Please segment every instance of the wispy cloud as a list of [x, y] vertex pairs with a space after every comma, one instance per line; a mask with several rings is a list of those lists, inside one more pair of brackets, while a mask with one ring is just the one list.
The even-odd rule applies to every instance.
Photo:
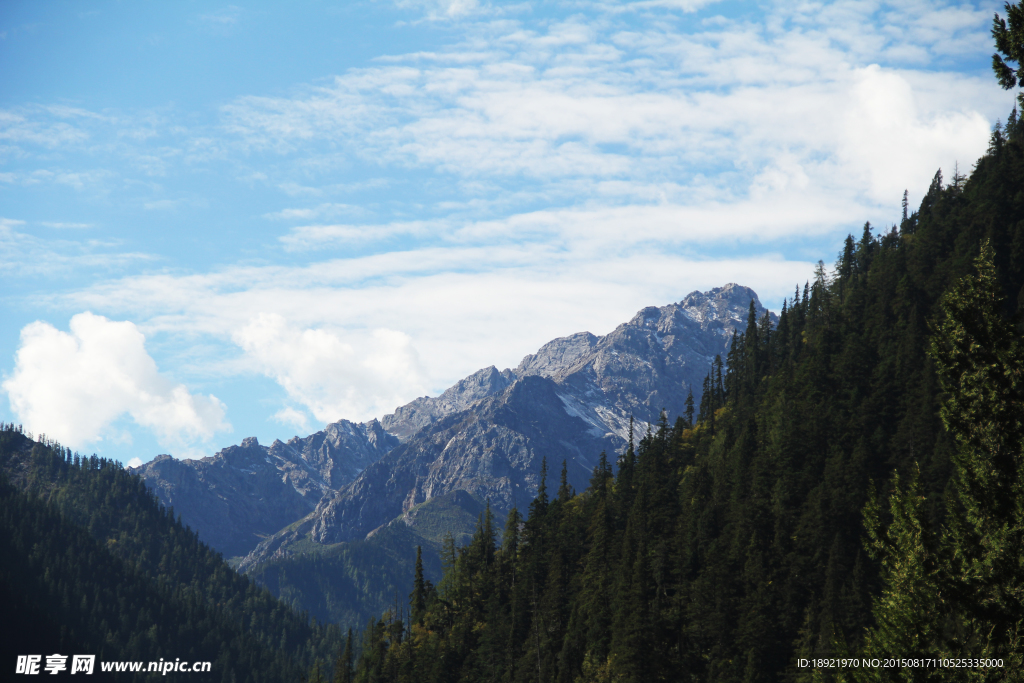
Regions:
[[[174, 190], [175, 179], [229, 179], [245, 189], [244, 198], [223, 211], [236, 214], [244, 245], [226, 244], [215, 265], [190, 266], [187, 259], [164, 270], [121, 271], [69, 292], [38, 294], [38, 305], [132, 319], [141, 331], [172, 349], [203, 343], [215, 350], [189, 352], [197, 374], [254, 374], [274, 379], [287, 396], [271, 419], [304, 430], [312, 421], [377, 415], [487, 364], [511, 365], [552, 337], [585, 329], [604, 334], [641, 306], [678, 300], [688, 292], [734, 281], [751, 286], [768, 302], [777, 302], [810, 275], [819, 247], [866, 220], [883, 223], [895, 219], [904, 188], [917, 200], [938, 167], [967, 166], [985, 150], [992, 123], [1013, 100], [962, 64], [988, 61], [990, 8], [920, 0], [905, 2], [770, 3], [726, 18], [711, 0], [646, 0], [618, 3], [576, 0], [553, 19], [543, 8], [473, 1], [398, 1], [402, 13], [453, 38], [409, 54], [389, 54], [311, 83], [258, 91], [194, 112], [92, 112], [74, 106], [13, 108], [0, 113], [0, 155], [20, 162], [3, 168], [0, 183], [35, 190], [59, 185], [83, 194], [143, 187], [130, 203], [153, 222], [181, 219], [202, 201], [204, 191]], [[121, 264], [148, 258], [111, 244], [39, 239], [29, 234], [35, 220], [0, 222], [0, 270], [11, 273], [28, 263]], [[230, 6], [198, 21], [209, 30], [234, 30], [247, 16]]]
[[48, 120], [32, 114], [38, 114], [41, 110], [0, 110], [0, 140], [10, 144], [27, 144], [51, 149], [64, 146], [81, 144], [89, 139], [89, 134], [84, 129], [63, 121]]
[[85, 229], [93, 227], [93, 224], [89, 223], [61, 222], [44, 222], [39, 223], [44, 226], [56, 229]]
[[[51, 280], [58, 276], [62, 279], [68, 278], [84, 269], [105, 271], [118, 270], [141, 263], [151, 263], [158, 258], [152, 254], [124, 249], [119, 243], [92, 239], [79, 240], [43, 238], [31, 234], [22, 229], [26, 221], [0, 217], [0, 275], [17, 276], [47, 274]], [[81, 229], [90, 225], [82, 223], [43, 224], [48, 227]]]
[[[913, 48], [927, 55], [978, 52], [987, 39], [982, 12], [939, 7], [944, 19], [923, 19], [891, 6], [872, 10], [830, 5], [814, 13], [776, 8], [765, 26], [727, 21], [694, 33], [677, 33], [657, 24], [643, 32], [577, 18], [539, 30], [485, 22], [465, 42], [444, 53], [415, 54], [390, 66], [355, 70], [295, 97], [244, 97], [222, 108], [226, 127], [247, 148], [308, 157], [325, 144], [379, 164], [410, 165], [466, 179], [497, 178], [551, 186], [572, 185], [573, 195], [596, 196], [596, 183], [612, 180], [659, 184], [670, 178], [685, 185], [717, 186], [719, 201], [730, 201], [779, 180], [787, 167], [808, 180], [807, 194], [826, 193], [829, 184], [846, 196], [859, 193], [872, 202], [890, 202], [908, 187], [922, 192], [930, 174], [919, 170], [979, 156], [987, 140], [989, 115], [964, 107], [965, 100], [991, 111], [998, 98], [988, 83], [951, 73], [914, 72], [915, 58], [897, 52]], [[897, 156], [915, 163], [882, 164], [863, 147], [866, 140], [877, 141], [870, 151], [897, 148]], [[958, 47], [942, 41], [934, 25], [956, 34]]]
[[425, 236], [442, 237], [451, 233], [449, 221], [413, 221], [380, 225], [358, 225], [352, 224], [314, 225], [295, 227], [287, 234], [279, 238], [286, 248], [293, 251], [314, 249], [380, 241], [398, 236]]
[[266, 214], [264, 218], [289, 221], [300, 220], [310, 220], [333, 217], [340, 215], [366, 214], [366, 210], [361, 207], [349, 204], [339, 203], [324, 203], [316, 206], [305, 208], [290, 208]]
[[472, 14], [493, 12], [493, 8], [487, 3], [482, 4], [477, 0], [394, 0], [396, 6], [405, 9], [411, 9], [422, 13], [423, 17], [428, 20], [453, 19], [460, 19]]
[[243, 8], [234, 5], [230, 5], [216, 11], [199, 15], [198, 20], [199, 25], [209, 32], [214, 34], [231, 35], [240, 24], [244, 14]]

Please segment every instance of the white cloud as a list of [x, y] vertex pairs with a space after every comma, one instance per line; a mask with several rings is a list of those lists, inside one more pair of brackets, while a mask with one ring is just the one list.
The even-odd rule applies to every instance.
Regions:
[[344, 214], [355, 214], [366, 213], [364, 209], [352, 205], [340, 203], [325, 203], [314, 207], [306, 208], [292, 208], [266, 214], [262, 217], [274, 220], [308, 220]]
[[118, 251], [119, 243], [93, 240], [45, 239], [14, 229], [25, 225], [25, 221], [0, 217], [0, 275], [30, 275], [45, 274], [51, 282], [58, 278], [66, 278], [83, 269], [92, 268], [121, 268], [141, 262], [153, 261], [155, 257], [146, 253]]
[[44, 120], [45, 111], [37, 108], [26, 108], [15, 110], [0, 110], [0, 140], [11, 144], [40, 146], [49, 149], [78, 145], [87, 141], [90, 135], [84, 130], [61, 121]]
[[[266, 375], [275, 379], [287, 392], [290, 398], [306, 406], [320, 422], [332, 422], [342, 418], [366, 419], [389, 412], [406, 401], [410, 392], [423, 392], [423, 374], [417, 353], [407, 335], [390, 329], [376, 329], [368, 334], [346, 334], [342, 336], [324, 329], [298, 329], [290, 327], [282, 315], [262, 313], [233, 335], [233, 339], [259, 366]], [[274, 417], [295, 421], [297, 411], [285, 409]]]
[[953, 162], [959, 162], [961, 168], [967, 168], [985, 151], [990, 133], [989, 122], [976, 111], [947, 110], [933, 111], [923, 116], [919, 112], [911, 84], [901, 75], [873, 65], [858, 71], [851, 89], [851, 102], [844, 115], [840, 154], [847, 162], [849, 172], [861, 174], [871, 197], [880, 202], [890, 199], [901, 182], [908, 183], [913, 179], [913, 189], [919, 193], [938, 167], [944, 167], [951, 177]]
[[720, 0], [634, 0], [629, 2], [602, 4], [603, 9], [615, 12], [632, 11], [647, 9], [667, 9], [691, 13], [715, 3]]
[[[386, 56], [312, 85], [267, 89], [229, 101], [208, 126], [174, 132], [176, 147], [132, 148], [169, 132], [159, 116], [152, 125], [127, 116], [137, 134], [109, 143], [111, 125], [77, 110], [21, 109], [0, 113], [0, 139], [22, 151], [34, 145], [49, 154], [53, 137], [76, 149], [103, 142], [141, 169], [174, 177], [176, 168], [218, 173], [268, 190], [238, 214], [283, 222], [277, 233], [258, 220], [252, 236], [224, 244], [222, 267], [191, 272], [170, 269], [102, 280], [69, 294], [51, 295], [41, 303], [131, 317], [148, 333], [188, 348], [197, 371], [227, 374], [257, 370], [284, 386], [289, 397], [271, 419], [305, 430], [312, 421], [378, 416], [424, 392], [435, 392], [481, 366], [509, 366], [553, 337], [585, 329], [603, 334], [645, 305], [662, 304], [733, 280], [752, 287], [771, 304], [809, 277], [820, 246], [868, 220], [880, 225], [896, 219], [904, 188], [919, 198], [938, 166], [967, 168], [986, 149], [990, 122], [1010, 109], [1011, 98], [965, 66], [990, 54], [989, 9], [922, 1], [770, 3], [739, 18], [671, 18], [713, 3], [702, 0], [653, 0], [625, 3], [573, 1], [568, 19], [550, 19], [549, 8], [508, 10], [485, 2], [410, 0], [399, 4], [446, 24], [452, 42], [426, 52]], [[19, 271], [36, 262], [60, 273], [61, 261], [26, 256], [61, 250], [18, 232], [20, 222], [0, 222], [0, 270]], [[25, 167], [0, 179], [41, 188], [55, 181], [89, 189], [98, 182], [69, 169]], [[192, 204], [155, 189], [132, 205], [185, 212]], [[68, 243], [61, 249], [81, 260], [102, 256]], [[241, 16], [232, 10], [204, 19], [227, 26]]]
[[304, 433], [310, 432], [310, 425], [307, 415], [291, 406], [287, 406], [273, 415], [273, 419], [281, 423], [294, 427]]
[[143, 203], [143, 208], [147, 210], [156, 210], [160, 211], [173, 209], [178, 206], [180, 202], [176, 200], [165, 199]]
[[232, 25], [238, 22], [242, 12], [241, 8], [231, 5], [212, 13], [200, 15], [199, 18], [202, 22], [218, 25]]
[[152, 431], [163, 445], [181, 445], [209, 439], [215, 432], [231, 428], [224, 421], [225, 407], [217, 398], [190, 393], [184, 385], [176, 384], [158, 372], [157, 366], [145, 349], [143, 334], [130, 322], [116, 322], [88, 312], [73, 316], [69, 334], [39, 320], [24, 327], [13, 373], [1, 384], [9, 397], [11, 409], [30, 430], [46, 433], [74, 447], [102, 439], [106, 428], [121, 415], [128, 414], [139, 425]]
[[427, 234], [440, 235], [451, 231], [451, 221], [412, 221], [380, 225], [355, 225], [351, 224], [299, 226], [291, 229], [289, 233], [279, 238], [288, 250], [314, 249], [327, 246], [355, 243], [371, 242], [401, 235], [410, 236], [418, 236]]
[[395, 4], [400, 8], [413, 9], [423, 12], [427, 19], [435, 20], [443, 18], [451, 19], [460, 18], [480, 10], [480, 3], [476, 0], [395, 0]]
[[84, 229], [93, 227], [93, 225], [89, 223], [58, 222], [41, 222], [41, 225], [56, 229]]
[[143, 464], [143, 462], [139, 457], [134, 457], [129, 460], [125, 465], [129, 468], [141, 467]]
[[585, 330], [604, 335], [644, 306], [678, 301], [690, 291], [737, 282], [753, 287], [766, 303], [778, 302], [813, 273], [813, 262], [786, 259], [770, 253], [754, 257], [705, 258], [669, 253], [656, 243], [595, 252], [526, 245], [432, 249], [326, 261], [300, 267], [234, 267], [217, 272], [190, 276], [156, 275], [127, 278], [75, 294], [65, 304], [129, 310], [167, 344], [177, 335], [188, 345], [196, 338], [230, 339], [246, 352], [243, 358], [230, 364], [208, 357], [196, 372], [223, 375], [255, 370], [270, 377], [286, 390], [291, 408], [282, 407], [273, 419], [302, 428], [302, 407], [321, 422], [379, 417], [423, 394], [435, 394], [471, 372], [485, 366], [511, 367], [550, 339]]
[[[243, 97], [222, 108], [225, 124], [243, 146], [300, 156], [308, 168], [311, 160], [341, 154], [380, 165], [429, 169], [468, 184], [491, 178], [498, 187], [519, 186], [524, 200], [556, 203], [602, 201], [601, 184], [624, 181], [636, 186], [678, 183], [694, 206], [703, 197], [724, 204], [761, 193], [767, 188], [799, 190], [804, 198], [835, 196], [894, 206], [905, 188], [922, 194], [936, 167], [974, 161], [987, 145], [988, 123], [1003, 101], [993, 83], [947, 71], [932, 73], [907, 69], [936, 55], [981, 56], [988, 47], [985, 12], [924, 5], [907, 8], [870, 2], [771, 8], [763, 26], [725, 19], [695, 32], [678, 32], [659, 22], [639, 27], [598, 16], [550, 23], [539, 30], [519, 23], [481, 22], [468, 26], [465, 41], [442, 51], [387, 58], [388, 65], [348, 71], [326, 86], [310, 87], [292, 97]], [[288, 217], [311, 220], [319, 213], [315, 207], [287, 209]], [[942, 40], [952, 33], [959, 41], [954, 49]], [[900, 154], [895, 163], [880, 151]]]

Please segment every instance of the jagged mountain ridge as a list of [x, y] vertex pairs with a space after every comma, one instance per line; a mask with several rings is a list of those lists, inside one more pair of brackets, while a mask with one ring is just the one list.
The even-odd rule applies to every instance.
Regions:
[[305, 519], [265, 540], [241, 563], [244, 570], [273, 557], [287, 556], [291, 545], [304, 539], [326, 544], [362, 539], [429, 499], [463, 489], [477, 500], [488, 500], [501, 515], [517, 504], [521, 509], [536, 495], [541, 461], [548, 460], [553, 478], [564, 458], [570, 484], [583, 490], [602, 449], [613, 454], [625, 446], [631, 414], [642, 422], [655, 422], [662, 408], [675, 415], [683, 411], [688, 389], [692, 387], [698, 400], [702, 381], [715, 355], [726, 352], [733, 332], [745, 323], [751, 299], [760, 317], [765, 312], [752, 289], [732, 284], [706, 292], [694, 292], [675, 305], [645, 308], [603, 338], [584, 332], [553, 340], [524, 359], [514, 371], [487, 368], [471, 375], [437, 399], [421, 398], [381, 420], [390, 429], [409, 436], [337, 493], [328, 493]]
[[447, 415], [464, 410], [477, 401], [504, 389], [516, 379], [516, 375], [510, 370], [499, 371], [493, 366], [475, 372], [461, 380], [437, 397], [420, 397], [406, 405], [396, 409], [394, 413], [385, 416], [380, 420], [385, 429], [404, 441], [424, 427]]
[[[567, 457], [572, 484], [582, 489], [601, 449], [616, 452], [625, 442], [630, 414], [642, 422], [654, 422], [662, 407], [674, 415], [682, 411], [688, 386], [699, 400], [700, 384], [714, 355], [726, 351], [733, 330], [744, 323], [752, 298], [760, 316], [764, 311], [752, 289], [733, 284], [705, 292], [693, 292], [677, 304], [645, 308], [603, 338], [585, 331], [553, 340], [523, 359], [515, 370], [487, 367], [461, 380], [437, 397], [421, 397], [378, 420], [356, 424], [344, 419], [306, 437], [261, 446], [253, 437], [207, 458], [183, 461], [162, 455], [138, 470], [163, 503], [172, 507], [211, 545], [229, 557], [246, 555], [268, 536], [267, 547], [283, 548], [301, 533], [312, 534], [321, 542], [362, 537], [419, 503], [453, 491], [466, 490], [479, 499], [491, 498], [502, 510], [535, 495], [540, 460], [547, 457], [553, 470]], [[510, 421], [487, 423], [500, 413], [497, 405], [482, 405], [532, 376], [553, 384], [543, 392], [537, 384], [508, 396], [504, 411], [532, 410], [517, 403], [525, 396], [544, 397], [543, 406], [559, 417], [542, 431], [525, 432]], [[409, 486], [401, 492], [394, 486], [377, 502], [378, 486], [371, 486], [369, 474], [355, 489], [348, 490], [370, 464], [382, 461], [373, 476], [392, 479], [386, 468], [395, 467], [395, 479]], [[481, 411], [471, 419], [445, 420], [478, 407]], [[380, 460], [401, 444], [411, 444], [392, 460]], [[321, 518], [319, 525], [306, 520], [296, 527], [293, 523], [309, 515]], [[436, 448], [444, 433], [455, 448]], [[357, 518], [348, 532], [336, 529]], [[266, 547], [256, 555], [266, 558]]]
[[269, 447], [260, 445], [254, 436], [244, 439], [240, 445], [227, 447], [213, 456], [195, 460], [162, 455], [136, 469], [164, 505], [173, 507], [204, 541], [228, 557], [246, 555], [264, 537], [308, 514], [326, 493], [335, 491], [355, 479], [365, 467], [399, 444], [399, 440], [383, 429], [378, 420], [356, 424], [345, 420], [340, 420], [305, 438], [294, 437], [286, 443], [276, 439]]
[[[458, 382], [438, 397], [421, 397], [380, 419], [384, 428], [404, 441], [421, 429], [446, 416], [465, 409], [474, 403], [504, 390], [516, 380], [532, 374], [563, 381], [585, 366], [591, 368], [587, 375], [602, 392], [611, 393], [619, 407], [627, 413], [626, 423], [618, 419], [614, 431], [624, 438], [629, 414], [642, 421], [654, 422], [662, 407], [674, 414], [673, 408], [682, 406], [688, 389], [692, 387], [696, 399], [700, 399], [701, 383], [714, 356], [726, 353], [733, 331], [745, 326], [750, 301], [754, 301], [758, 317], [766, 312], [753, 289], [732, 283], [706, 292], [693, 291], [678, 303], [662, 307], [647, 307], [609, 334], [599, 337], [589, 332], [580, 332], [548, 342], [535, 353], [527, 355], [516, 369], [499, 371], [493, 366], [478, 371]], [[682, 384], [661, 381], [649, 376], [641, 377], [638, 389], [648, 391], [642, 400], [622, 382], [623, 375], [629, 374], [632, 365], [636, 375], [647, 375], [640, 366], [649, 365], [648, 356], [677, 365], [666, 369], [670, 375], [681, 376]], [[770, 312], [774, 324], [778, 316]]]

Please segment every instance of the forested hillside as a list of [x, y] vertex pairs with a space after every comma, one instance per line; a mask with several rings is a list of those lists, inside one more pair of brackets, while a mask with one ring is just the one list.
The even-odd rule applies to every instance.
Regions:
[[296, 612], [231, 568], [156, 500], [139, 478], [112, 461], [75, 455], [58, 445], [29, 440], [19, 429], [7, 424], [0, 431], [0, 581], [6, 623], [13, 627], [2, 642], [5, 666], [12, 665], [17, 654], [95, 654], [99, 660], [156, 660], [212, 661], [211, 674], [193, 677], [235, 681], [297, 681], [317, 658], [328, 660], [335, 655], [340, 639], [338, 627], [319, 625]]
[[446, 549], [446, 573], [436, 588], [416, 579], [409, 614], [389, 612], [366, 632], [361, 656], [352, 667], [341, 661], [337, 680], [382, 681], [755, 681], [812, 680], [812, 669], [797, 667], [797, 659], [868, 651], [873, 656], [999, 656], [1007, 668], [989, 671], [863, 671], [860, 675], [913, 680], [1019, 679], [1022, 555], [1024, 364], [1019, 345], [1024, 294], [1024, 128], [1014, 113], [1004, 129], [998, 126], [970, 178], [936, 175], [919, 209], [890, 229], [848, 238], [832, 272], [824, 267], [785, 303], [776, 328], [752, 312], [744, 334], [735, 336], [728, 358], [710, 373], [698, 415], [639, 429], [638, 444], [619, 456], [616, 469], [604, 458], [586, 491], [576, 495], [563, 481], [551, 496], [543, 487], [526, 516], [510, 515], [499, 546], [488, 514], [468, 547]]

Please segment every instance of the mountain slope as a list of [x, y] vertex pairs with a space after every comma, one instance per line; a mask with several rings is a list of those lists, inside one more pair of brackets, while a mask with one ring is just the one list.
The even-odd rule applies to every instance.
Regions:
[[[847, 238], [832, 274], [826, 271], [784, 306], [776, 327], [753, 315], [730, 353], [730, 366], [695, 422], [663, 423], [620, 456], [618, 472], [603, 466], [586, 492], [573, 496], [567, 487], [537, 495], [525, 524], [508, 524], [500, 549], [486, 523], [452, 558], [438, 587], [414, 591], [412, 625], [407, 633], [389, 614], [368, 631], [355, 680], [392, 681], [709, 681], [1024, 681], [1020, 617], [1024, 603], [1024, 521], [1020, 493], [1024, 485], [1024, 325], [1024, 127], [1013, 116], [1007, 140], [997, 128], [990, 149], [967, 181], [958, 176], [947, 186], [937, 174], [918, 211], [890, 230]], [[853, 668], [812, 665], [852, 657]], [[855, 666], [876, 657], [881, 666]]]
[[9, 424], [0, 429], [0, 589], [7, 615], [18, 634], [0, 644], [7, 663], [20, 653], [94, 653], [98, 660], [173, 661], [211, 661], [215, 677], [241, 681], [295, 681], [319, 658], [330, 658], [340, 639], [338, 628], [313, 625], [306, 616], [290, 610], [267, 591], [237, 573], [154, 499], [141, 480], [114, 462], [74, 455], [57, 445], [34, 442]]
[[584, 489], [601, 452], [621, 450], [627, 440], [630, 416], [655, 423], [662, 408], [677, 414], [684, 410], [687, 392], [704, 378], [715, 355], [724, 354], [738, 325], [747, 318], [752, 300], [758, 316], [766, 313], [752, 289], [732, 284], [703, 293], [695, 292], [673, 305], [646, 308], [604, 337], [581, 333], [554, 340], [526, 358], [515, 371], [481, 370], [437, 399], [420, 399], [383, 420], [382, 424], [423, 424], [399, 446], [366, 468], [353, 482], [335, 494], [324, 497], [308, 517], [260, 543], [240, 566], [247, 570], [274, 557], [289, 556], [292, 547], [307, 540], [321, 544], [358, 540], [431, 498], [465, 490], [479, 504], [487, 499], [500, 516], [532, 499], [538, 489], [541, 464], [547, 459], [553, 471], [565, 460], [569, 484]]
[[254, 437], [244, 439], [241, 445], [225, 448], [213, 456], [196, 460], [179, 460], [164, 454], [135, 470], [165, 506], [173, 507], [203, 540], [228, 557], [246, 555], [260, 540], [312, 511], [325, 493], [337, 490], [352, 480], [368, 465], [399, 444], [398, 439], [385, 431], [378, 421], [357, 424], [342, 420], [304, 438], [294, 437], [286, 443], [277, 440], [268, 447], [260, 445]]

